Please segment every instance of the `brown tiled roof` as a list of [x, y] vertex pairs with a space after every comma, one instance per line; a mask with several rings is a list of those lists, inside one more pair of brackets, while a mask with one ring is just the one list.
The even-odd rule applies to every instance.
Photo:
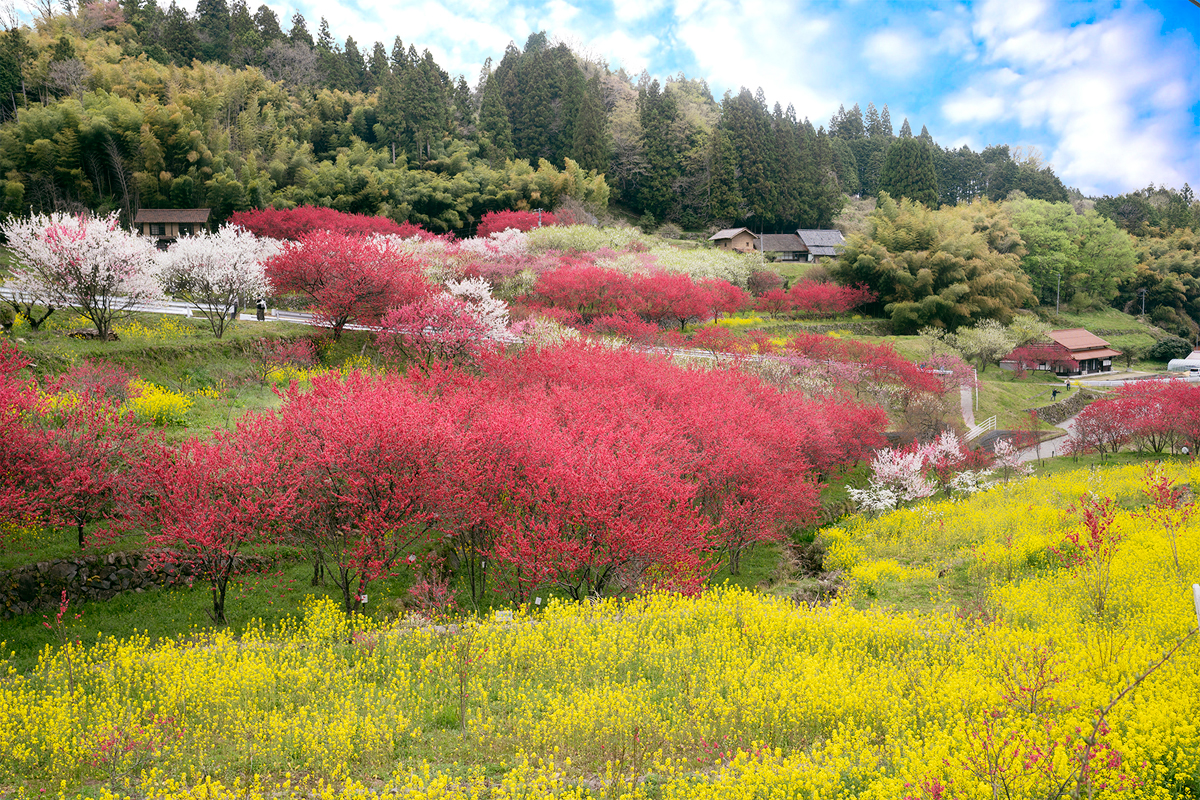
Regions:
[[1083, 360], [1094, 359], [1113, 358], [1122, 355], [1121, 351], [1117, 351], [1110, 348], [1097, 348], [1093, 349], [1071, 351], [1071, 357], [1078, 361]]
[[[1099, 350], [1107, 349], [1111, 347], [1108, 342], [1082, 328], [1051, 331], [1047, 334], [1049, 338], [1065, 347], [1077, 358], [1080, 351]], [[1100, 356], [1084, 356], [1088, 358], [1094, 358]]]
[[762, 234], [761, 239], [761, 249], [765, 252], [804, 252], [808, 249], [798, 235], [792, 233], [788, 234]]
[[144, 209], [139, 209], [134, 219], [134, 224], [151, 223], [206, 223], [209, 218], [211, 209], [207, 208], [177, 209]]
[[797, 235], [803, 242], [810, 253], [817, 256], [837, 256], [839, 248], [845, 245], [845, 239], [841, 232], [835, 229], [828, 230], [814, 229], [802, 229], [797, 231]]
[[754, 234], [748, 228], [742, 227], [743, 228], [725, 229], [719, 231], [709, 238], [709, 241], [717, 241], [725, 239], [731, 239], [744, 230], [754, 236]]

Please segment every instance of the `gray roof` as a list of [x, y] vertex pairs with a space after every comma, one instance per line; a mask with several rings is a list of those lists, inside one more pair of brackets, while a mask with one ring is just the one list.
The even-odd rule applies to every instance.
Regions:
[[802, 229], [797, 231], [797, 235], [804, 243], [810, 253], [816, 256], [836, 256], [839, 252], [838, 248], [845, 246], [845, 239], [841, 232], [835, 229], [829, 230], [806, 230]]
[[731, 239], [743, 231], [750, 233], [753, 237], [755, 235], [748, 228], [742, 227], [741, 228], [725, 229], [719, 231], [709, 238], [709, 241], [716, 241], [724, 239]]
[[796, 233], [787, 234], [763, 234], [761, 238], [762, 250], [766, 252], [805, 252], [808, 248]]
[[147, 209], [143, 208], [138, 211], [134, 219], [134, 224], [151, 223], [207, 223], [211, 209], [207, 208], [177, 209]]

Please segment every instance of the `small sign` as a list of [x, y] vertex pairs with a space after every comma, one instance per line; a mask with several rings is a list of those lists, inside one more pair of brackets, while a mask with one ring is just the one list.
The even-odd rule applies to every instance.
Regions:
[[540, 606], [542, 602], [542, 598], [540, 597], [535, 597], [535, 606]]
[[410, 554], [407, 558], [407, 559], [409, 563], [414, 563], [418, 557], [414, 554]]
[[368, 595], [364, 593], [359, 597], [361, 604], [365, 605], [368, 601]]
[[495, 621], [500, 622], [513, 622], [513, 612], [510, 610], [497, 610], [495, 613]]

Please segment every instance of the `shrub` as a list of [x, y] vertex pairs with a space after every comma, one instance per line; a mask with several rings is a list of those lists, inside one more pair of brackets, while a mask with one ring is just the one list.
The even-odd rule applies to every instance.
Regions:
[[1150, 347], [1146, 355], [1148, 360], [1165, 361], [1186, 358], [1192, 351], [1192, 347], [1186, 340], [1172, 336], [1160, 340]]

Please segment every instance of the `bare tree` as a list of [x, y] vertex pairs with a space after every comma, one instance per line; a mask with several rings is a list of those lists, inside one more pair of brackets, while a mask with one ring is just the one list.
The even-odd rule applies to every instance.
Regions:
[[83, 90], [87, 81], [91, 74], [87, 67], [80, 59], [74, 58], [61, 61], [55, 61], [50, 64], [48, 75], [51, 85], [57, 89], [77, 96], [81, 103], [83, 99]]

